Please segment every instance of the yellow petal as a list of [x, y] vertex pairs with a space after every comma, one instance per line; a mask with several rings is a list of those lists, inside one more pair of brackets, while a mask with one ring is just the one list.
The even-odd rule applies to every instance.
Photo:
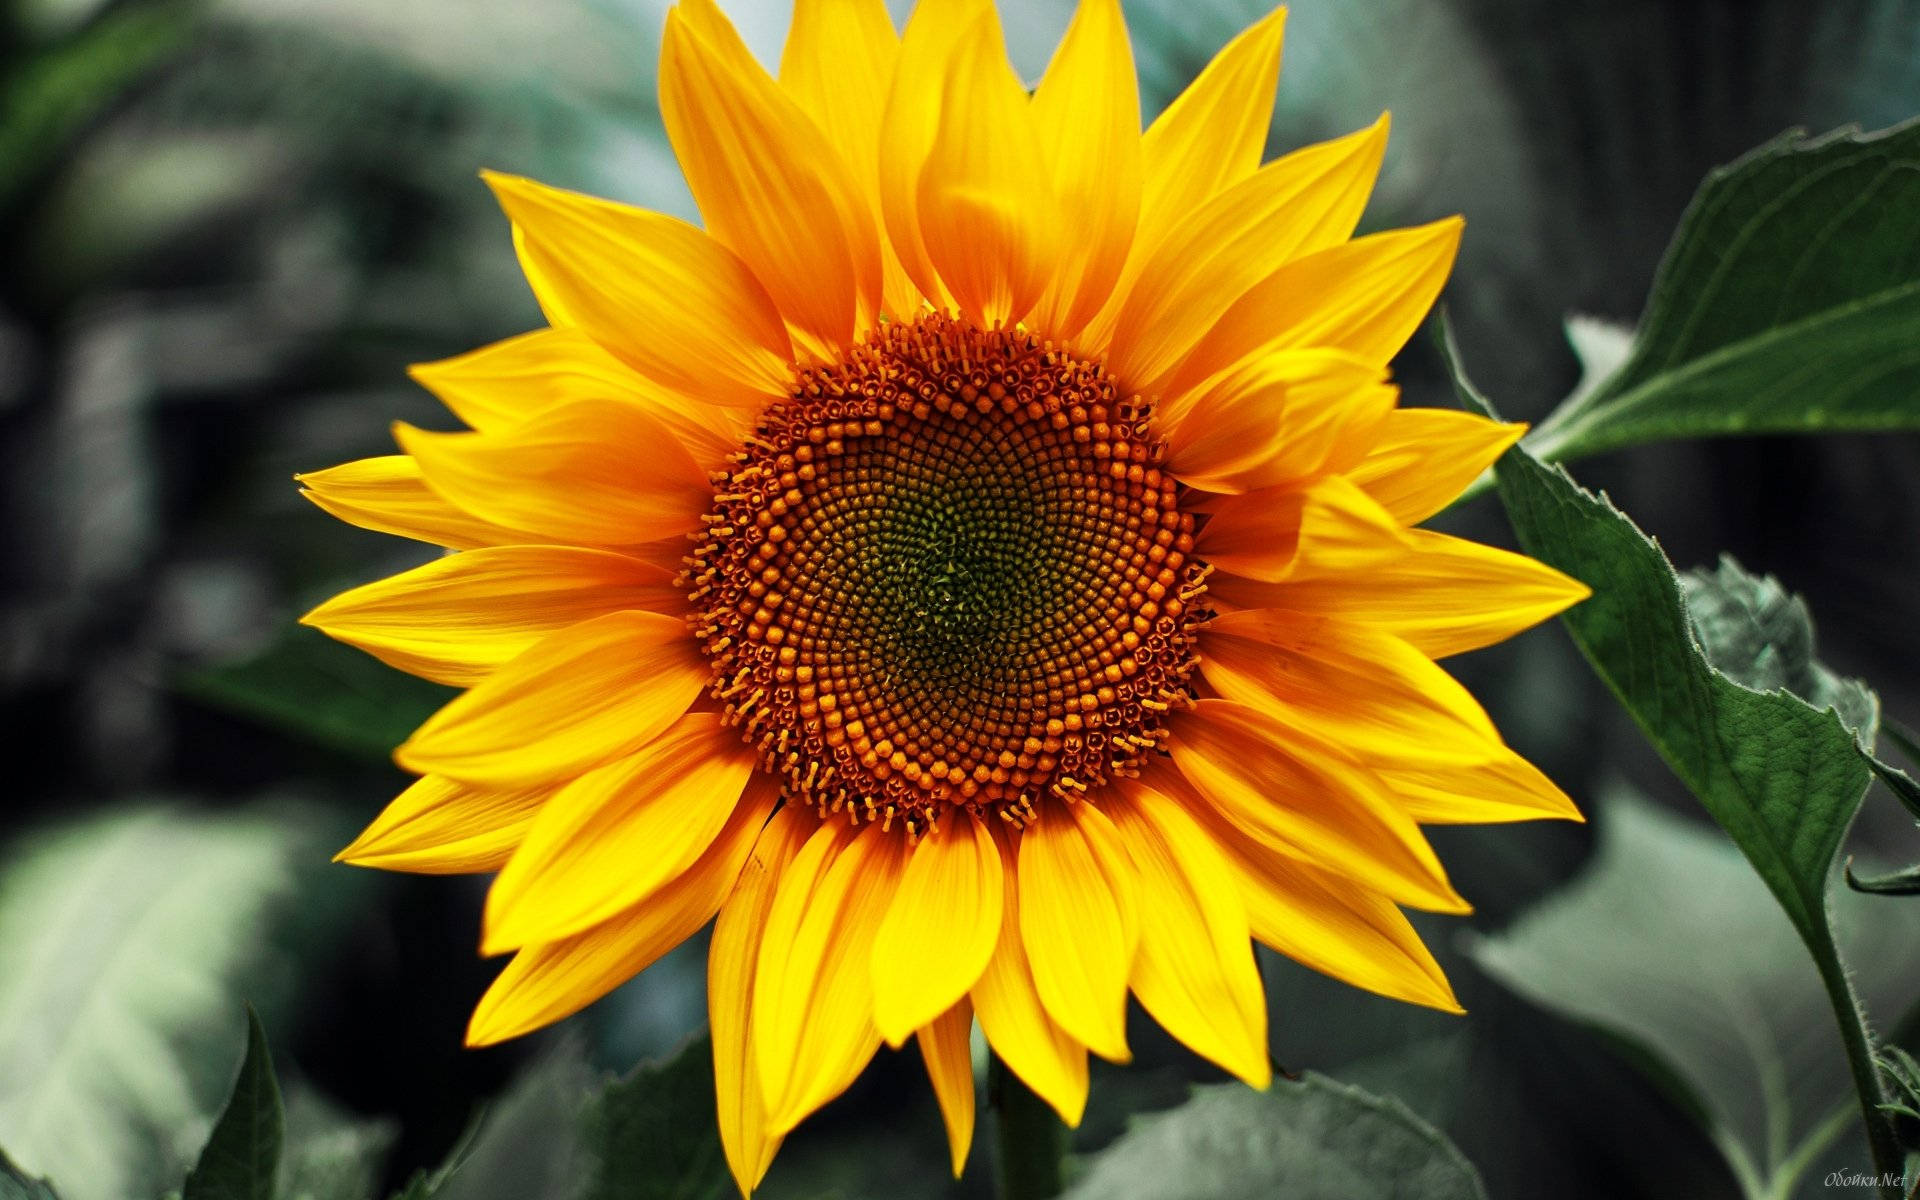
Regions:
[[1407, 408], [1394, 410], [1385, 421], [1370, 452], [1348, 472], [1348, 477], [1366, 490], [1403, 525], [1417, 524], [1445, 508], [1526, 431], [1527, 425], [1502, 423], [1457, 410]]
[[917, 187], [918, 227], [930, 263], [963, 315], [983, 327], [1009, 325], [1026, 316], [1052, 281], [1057, 254], [1059, 213], [1048, 183], [1049, 175], [1027, 96], [1005, 57], [997, 19], [982, 17], [967, 27], [949, 62], [934, 139]]
[[992, 0], [923, 0], [915, 5], [904, 30], [896, 66], [881, 123], [878, 162], [878, 190], [887, 233], [901, 263], [918, 292], [939, 308], [952, 308], [953, 301], [929, 257], [920, 222], [920, 181], [941, 129], [947, 81], [955, 54], [968, 27], [983, 19], [990, 22], [998, 39], [998, 17]]
[[1380, 232], [1291, 261], [1240, 296], [1206, 333], [1166, 383], [1166, 391], [1180, 392], [1249, 357], [1279, 349], [1318, 346], [1337, 348], [1377, 364], [1386, 364], [1421, 324], [1444, 285], [1458, 249], [1463, 223], [1457, 216], [1418, 227]]
[[416, 459], [430, 487], [462, 508], [493, 523], [526, 531], [532, 537], [586, 545], [621, 545], [653, 541], [696, 530], [713, 497], [706, 475], [664, 424], [637, 408], [614, 401], [584, 401], [538, 414], [520, 425], [498, 433], [430, 433], [400, 423], [395, 429], [397, 441]]
[[1433, 659], [1497, 643], [1570, 607], [1591, 593], [1584, 584], [1524, 556], [1425, 530], [1406, 530], [1410, 551], [1398, 558], [1343, 575], [1315, 573], [1299, 581], [1276, 584], [1246, 583], [1224, 574], [1209, 578], [1209, 597], [1240, 607], [1271, 607], [1341, 617], [1393, 633]]
[[[867, 205], [875, 230], [885, 230], [878, 190], [881, 121], [892, 86], [901, 44], [882, 0], [797, 0], [780, 67], [780, 82], [838, 152], [855, 177], [861, 202]], [[922, 299], [904, 270], [889, 238], [880, 236], [884, 309], [896, 321], [917, 313]]]
[[1283, 488], [1227, 497], [1213, 504], [1212, 516], [1196, 540], [1196, 553], [1222, 572], [1258, 581], [1292, 580], [1328, 574], [1369, 572], [1406, 556], [1408, 544], [1405, 533], [1367, 494], [1341, 476], [1332, 476], [1298, 489]]
[[717, 403], [756, 407], [787, 392], [791, 382], [792, 347], [777, 307], [747, 265], [708, 234], [672, 217], [548, 187], [523, 178], [486, 171], [484, 176], [511, 220], [524, 230], [525, 259], [563, 305], [570, 321], [639, 373], [680, 394]]
[[449, 503], [428, 486], [416, 462], [408, 455], [391, 455], [358, 460], [324, 470], [296, 475], [305, 497], [331, 515], [356, 526], [454, 549], [525, 542], [527, 535], [478, 518]]
[[1272, 1082], [1264, 989], [1252, 950], [1247, 916], [1232, 869], [1203, 828], [1174, 800], [1138, 782], [1121, 779], [1109, 810], [1139, 875], [1141, 934], [1130, 981], [1143, 1006], [1161, 1025], [1191, 1049], [1258, 1089]]
[[1155, 119], [1143, 137], [1146, 174], [1142, 205], [1142, 228], [1147, 234], [1193, 210], [1216, 194], [1254, 172], [1261, 162], [1268, 135], [1279, 72], [1286, 8], [1278, 7], [1230, 41], [1172, 103]]
[[696, 932], [711, 919], [733, 887], [777, 798], [777, 788], [763, 787], [750, 790], [705, 853], [681, 875], [641, 903], [571, 937], [521, 948], [482, 998], [470, 1022], [466, 1040], [469, 1046], [489, 1045], [527, 1033], [573, 1014], [632, 978]]
[[1037, 991], [1049, 1015], [1073, 1037], [1104, 1058], [1123, 1063], [1131, 1058], [1124, 1036], [1127, 982], [1139, 938], [1134, 875], [1123, 844], [1109, 820], [1089, 803], [1050, 802], [1042, 806], [1039, 819], [1020, 832], [1017, 867], [1020, 933]]
[[1245, 610], [1219, 615], [1203, 632], [1200, 648], [1204, 677], [1221, 697], [1261, 709], [1279, 721], [1295, 724], [1373, 764], [1413, 765], [1489, 763], [1508, 753], [1480, 704], [1444, 670], [1402, 640], [1356, 622], [1279, 610]]
[[517, 262], [540, 309], [552, 328], [573, 328], [580, 323], [569, 309], [545, 267], [533, 256], [526, 232], [518, 223], [510, 223], [512, 242]]
[[1138, 219], [1142, 169], [1139, 99], [1134, 59], [1118, 0], [1082, 0], [1032, 99], [1033, 120], [1045, 159], [1051, 164], [1052, 190], [1063, 210], [1073, 215], [1073, 233], [1063, 246], [1055, 280], [1028, 323], [1055, 340], [1073, 339], [1106, 302], [1131, 247]]
[[[1380, 995], [1457, 1013], [1462, 1011], [1442, 971], [1400, 909], [1382, 895], [1341, 876], [1314, 867], [1242, 833], [1207, 804], [1186, 803], [1186, 811], [1200, 822], [1235, 869], [1254, 938], [1311, 968]], [[1143, 781], [1176, 795], [1181, 782], [1172, 771], [1143, 771]]]
[[970, 1150], [975, 1124], [975, 1100], [970, 1045], [972, 1006], [963, 996], [960, 1001], [918, 1032], [917, 1039], [948, 1133], [953, 1174], [956, 1179], [961, 1177]]
[[1168, 450], [1168, 469], [1183, 482], [1208, 491], [1231, 494], [1301, 483], [1319, 474], [1343, 471], [1359, 461], [1394, 408], [1398, 390], [1383, 383], [1381, 368], [1337, 351], [1285, 351], [1252, 359], [1215, 378], [1200, 390], [1162, 403], [1157, 416]]
[[[716, 713], [691, 712], [632, 754], [588, 773], [559, 789], [548, 801], [509, 863], [495, 880], [486, 899], [482, 952], [489, 954], [570, 937], [644, 900], [690, 867], [709, 848], [739, 803], [761, 803], [767, 791], [778, 792], [772, 777], [753, 773], [756, 754]], [[751, 801], [741, 799], [751, 778], [760, 785]]]
[[1146, 260], [1117, 320], [1107, 365], [1130, 389], [1156, 394], [1172, 370], [1221, 317], [1249, 289], [1293, 259], [1340, 244], [1354, 231], [1378, 173], [1387, 140], [1387, 121], [1384, 116], [1370, 128], [1337, 140], [1297, 150], [1267, 165], [1178, 221]]
[[708, 996], [720, 1135], [724, 1153], [743, 1196], [749, 1195], [764, 1175], [782, 1139], [768, 1130], [762, 1090], [753, 1067], [751, 1002], [762, 934], [780, 878], [819, 823], [809, 810], [784, 805], [766, 824], [715, 924], [708, 959]]
[[820, 827], [783, 877], [765, 925], [754, 987], [754, 1055], [767, 1103], [769, 1129], [783, 1134], [848, 1087], [881, 1043], [873, 1018], [872, 948], [879, 925], [893, 899], [901, 874], [903, 838], [873, 822], [852, 830], [836, 821]]
[[453, 358], [411, 366], [408, 373], [474, 430], [491, 433], [507, 430], [546, 410], [584, 400], [617, 400], [638, 406], [667, 427], [704, 467], [716, 467], [737, 448], [748, 428], [737, 412], [673, 393], [636, 373], [581, 331], [568, 328], [549, 328], [522, 334]]
[[1415, 820], [1424, 824], [1487, 823], [1544, 819], [1585, 820], [1577, 807], [1550, 779], [1517, 753], [1507, 750], [1492, 762], [1464, 766], [1422, 765], [1407, 768], [1391, 767], [1381, 772], [1382, 779], [1402, 808]]
[[959, 810], [932, 832], [921, 837], [910, 851], [898, 894], [880, 927], [874, 945], [873, 971], [876, 1025], [887, 1042], [896, 1048], [966, 994], [984, 970], [1000, 931], [1004, 872], [995, 841], [981, 820]]
[[1380, 781], [1356, 761], [1251, 707], [1223, 700], [1203, 699], [1173, 723], [1172, 757], [1181, 774], [1236, 827], [1265, 844], [1351, 878], [1402, 903], [1437, 911], [1464, 912], [1470, 909], [1448, 883], [1445, 872], [1417, 825], [1389, 800]]
[[496, 871], [507, 862], [549, 793], [543, 789], [502, 791], [474, 788], [439, 776], [427, 775], [407, 787], [335, 860], [365, 867], [430, 874], [458, 874]]
[[709, 667], [681, 619], [635, 611], [612, 614], [566, 629], [547, 638], [438, 711], [395, 754], [400, 764], [420, 773], [438, 772], [476, 784], [510, 787], [563, 779], [634, 751], [658, 735], [685, 713], [709, 678]]
[[1119, 312], [1149, 254], [1161, 244], [1172, 225], [1227, 188], [1252, 174], [1260, 165], [1268, 135], [1280, 65], [1285, 8], [1278, 8], [1239, 34], [1212, 59], [1196, 79], [1151, 123], [1142, 140], [1142, 185], [1138, 227], [1129, 255], [1111, 296], [1082, 338], [1098, 352], [1108, 346]]
[[[1016, 873], [1008, 872], [1000, 934], [992, 957], [971, 994], [984, 1034], [1006, 1066], [1059, 1114], [1064, 1123], [1077, 1127], [1083, 1117], [1088, 1091], [1088, 1067], [1086, 1049], [1049, 1016], [1039, 995], [1021, 938]], [[1011, 847], [1003, 847], [1003, 856], [1012, 852]]]
[[472, 549], [346, 592], [320, 605], [300, 619], [339, 640], [359, 647], [401, 670], [459, 687], [474, 684], [554, 631], [616, 611], [638, 609], [677, 614], [685, 608], [684, 597], [673, 585], [673, 573], [660, 566], [615, 553], [569, 547], [511, 546]]
[[871, 206], [851, 169], [797, 103], [763, 70], [712, 0], [684, 0], [668, 12], [660, 66], [660, 103], [663, 122], [710, 234], [745, 260], [764, 286], [800, 343], [821, 357], [833, 357], [850, 345], [856, 328], [869, 328], [880, 304], [881, 262]]

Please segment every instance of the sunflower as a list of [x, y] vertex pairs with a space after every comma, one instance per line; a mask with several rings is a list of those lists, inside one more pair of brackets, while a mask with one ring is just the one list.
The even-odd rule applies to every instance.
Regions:
[[1455, 258], [1459, 219], [1352, 238], [1382, 159], [1387, 122], [1262, 163], [1281, 49], [1282, 11], [1246, 29], [1142, 135], [1130, 45], [1116, 0], [1085, 0], [1031, 94], [1010, 69], [989, 0], [923, 0], [898, 35], [879, 0], [799, 0], [777, 78], [761, 68], [711, 0], [684, 0], [666, 19], [660, 111], [706, 226], [489, 173], [548, 327], [413, 372], [469, 430], [395, 429], [401, 452], [302, 476], [308, 497], [342, 520], [457, 551], [324, 603], [304, 620], [400, 669], [464, 689], [396, 752], [417, 778], [340, 857], [367, 866], [418, 872], [491, 872], [481, 950], [514, 956], [476, 1008], [468, 1041], [497, 1043], [578, 1011], [714, 920], [708, 978], [720, 1131], [741, 1190], [756, 1187], [784, 1135], [851, 1084], [879, 1047], [916, 1039], [947, 1121], [956, 1172], [973, 1133], [970, 1029], [1070, 1124], [1086, 1104], [1088, 1052], [1125, 1062], [1127, 995], [1194, 1051], [1257, 1088], [1270, 1081], [1265, 1005], [1252, 940], [1372, 992], [1456, 1012], [1455, 996], [1401, 909], [1466, 912], [1420, 826], [1579, 815], [1434, 660], [1501, 640], [1583, 598], [1583, 586], [1526, 558], [1416, 527], [1458, 495], [1522, 430], [1459, 412], [1401, 407], [1385, 366], [1425, 316]]

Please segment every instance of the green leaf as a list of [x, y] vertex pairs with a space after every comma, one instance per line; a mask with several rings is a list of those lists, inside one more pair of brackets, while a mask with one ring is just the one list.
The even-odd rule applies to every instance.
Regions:
[[61, 1200], [46, 1179], [33, 1178], [20, 1170], [4, 1152], [0, 1150], [0, 1200]]
[[[1820, 709], [1788, 691], [1755, 692], [1715, 665], [1696, 638], [1677, 576], [1662, 551], [1609, 502], [1580, 488], [1561, 468], [1548, 468], [1518, 445], [1496, 463], [1501, 498], [1524, 551], [1593, 587], [1594, 595], [1561, 616], [1576, 644], [1675, 773], [1734, 841], [1773, 894], [1813, 956], [1840, 1028], [1878, 1168], [1892, 1169], [1891, 1131], [1877, 1110], [1882, 1095], [1865, 1022], [1829, 922], [1825, 898], [1837, 851], [1863, 800], [1870, 777], [1868, 757], [1833, 708]], [[1464, 405], [1491, 411], [1460, 370], [1450, 337], [1440, 343]], [[1733, 665], [1731, 647], [1717, 649], [1722, 665]]]
[[1193, 1098], [1176, 1109], [1142, 1118], [1110, 1147], [1096, 1155], [1063, 1200], [1101, 1200], [1122, 1195], [1132, 1200], [1240, 1200], [1247, 1197], [1311, 1196], [1317, 1200], [1485, 1200], [1478, 1172], [1444, 1136], [1412, 1114], [1404, 1105], [1310, 1073], [1298, 1081], [1279, 1079], [1263, 1094], [1235, 1084], [1195, 1088]]
[[284, 1135], [284, 1111], [267, 1041], [256, 1013], [247, 1008], [247, 1045], [230, 1097], [183, 1188], [183, 1200], [273, 1200]]
[[232, 1075], [242, 995], [270, 1004], [294, 979], [290, 949], [274, 940], [301, 914], [291, 901], [312, 902], [322, 891], [312, 874], [324, 868], [336, 833], [331, 822], [306, 809], [278, 803], [214, 816], [161, 808], [109, 812], [21, 839], [0, 869], [0, 1138], [24, 1169], [57, 1180], [68, 1200], [113, 1200], [156, 1195], [179, 1182], [202, 1145]]
[[75, 134], [126, 94], [143, 77], [184, 47], [193, 26], [189, 8], [176, 4], [145, 4], [112, 11], [70, 38], [28, 60], [0, 80], [0, 209], [12, 204], [63, 156]]
[[296, 1080], [283, 1084], [285, 1107], [285, 1142], [276, 1200], [368, 1200], [376, 1194], [384, 1158], [398, 1133], [398, 1123], [388, 1118], [364, 1118], [346, 1112]]
[[[1740, 846], [1816, 955], [1832, 951], [1823, 905], [1826, 885], [1838, 847], [1864, 796], [1869, 772], [1851, 733], [1831, 709], [1819, 709], [1787, 691], [1755, 692], [1709, 662], [1690, 620], [1679, 578], [1661, 550], [1607, 499], [1582, 490], [1562, 469], [1545, 467], [1527, 450], [1515, 446], [1497, 464], [1498, 489], [1525, 553], [1590, 585], [1595, 594], [1561, 617], [1576, 643], [1671, 768]], [[1490, 409], [1453, 362], [1455, 381], [1465, 404], [1485, 412]], [[1708, 631], [1736, 629], [1738, 624], [1721, 618]], [[1753, 642], [1749, 648], [1773, 651], [1770, 643]], [[1721, 651], [1722, 662], [1732, 664], [1733, 649]]]
[[665, 1062], [642, 1064], [624, 1078], [607, 1085], [582, 1114], [583, 1141], [593, 1163], [586, 1200], [724, 1200], [737, 1194], [719, 1141], [710, 1039], [703, 1033]]
[[524, 1071], [505, 1093], [480, 1114], [461, 1143], [437, 1171], [416, 1176], [400, 1194], [399, 1200], [524, 1200], [528, 1197], [572, 1197], [578, 1194], [582, 1175], [581, 1112], [592, 1090], [592, 1073], [577, 1042], [569, 1039]]
[[[1631, 1050], [1629, 1055], [1700, 1119], [1749, 1198], [1785, 1196], [1854, 1117], [1851, 1076], [1822, 982], [1792, 928], [1735, 848], [1707, 826], [1669, 814], [1626, 794], [1600, 807], [1600, 848], [1583, 876], [1497, 935], [1477, 939], [1468, 947], [1477, 964], [1515, 993], [1562, 1016], [1596, 1027]], [[1920, 966], [1920, 915], [1863, 897], [1841, 893], [1833, 904], [1842, 944], [1868, 1006], [1905, 1007]]]
[[1707, 176], [1670, 244], [1628, 360], [1603, 383], [1566, 404], [1530, 435], [1527, 445], [1542, 459], [1567, 459], [1656, 440], [1742, 433], [1794, 433], [1920, 428], [1920, 153], [1919, 120], [1867, 135], [1845, 130], [1814, 139], [1792, 131]]
[[1731, 679], [1754, 691], [1787, 690], [1817, 709], [1832, 708], [1860, 744], [1873, 745], [1879, 724], [1879, 699], [1862, 681], [1835, 675], [1814, 658], [1814, 634], [1811, 616], [1802, 598], [1787, 592], [1773, 576], [1751, 576], [1730, 556], [1723, 556], [1716, 571], [1695, 570], [1681, 573], [1680, 580], [1690, 622], [1710, 665]]
[[382, 761], [433, 712], [456, 694], [456, 690], [399, 672], [368, 655], [307, 628], [292, 628], [252, 659], [184, 676], [178, 684], [184, 692], [210, 705], [281, 729], [313, 742], [353, 756]]

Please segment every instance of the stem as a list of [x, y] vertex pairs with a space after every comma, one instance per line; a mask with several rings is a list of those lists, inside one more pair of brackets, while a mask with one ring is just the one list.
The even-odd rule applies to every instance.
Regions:
[[[1829, 942], [1828, 953], [1813, 955], [1835, 1013], [1857, 1091], [1874, 1170], [1883, 1179], [1903, 1179], [1905, 1160], [1889, 1117], [1880, 1107], [1887, 1099], [1858, 997], [1840, 959], [1837, 948]], [[1902, 1200], [1903, 1188], [1897, 1184], [1878, 1188], [1883, 1197]]]
[[998, 1154], [999, 1194], [1002, 1200], [1047, 1200], [1063, 1191], [1062, 1166], [1068, 1143], [1068, 1130], [1052, 1110], [995, 1056], [989, 1065], [989, 1098], [996, 1115]]

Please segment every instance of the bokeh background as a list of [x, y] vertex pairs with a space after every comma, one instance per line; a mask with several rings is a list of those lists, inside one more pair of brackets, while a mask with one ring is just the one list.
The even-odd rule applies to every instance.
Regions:
[[[153, 1172], [188, 1162], [238, 1058], [242, 1000], [256, 1004], [272, 1033], [298, 1125], [338, 1139], [346, 1166], [314, 1195], [380, 1195], [449, 1154], [484, 1103], [520, 1116], [484, 1197], [546, 1195], [543, 1128], [571, 1081], [668, 1052], [704, 1021], [703, 944], [690, 944], [559, 1031], [482, 1052], [461, 1049], [466, 1014], [496, 968], [474, 954], [484, 880], [380, 877], [326, 861], [405, 782], [385, 754], [444, 694], [293, 624], [318, 599], [420, 561], [428, 549], [336, 523], [298, 498], [292, 474], [390, 450], [388, 423], [450, 424], [403, 370], [540, 324], [479, 169], [488, 166], [695, 217], [658, 121], [654, 77], [663, 0], [6, 0], [0, 15], [0, 720], [8, 752], [0, 826], [0, 1142], [137, 1138]], [[1467, 214], [1462, 261], [1445, 296], [1471, 373], [1509, 417], [1539, 417], [1579, 378], [1562, 326], [1569, 313], [1632, 324], [1673, 226], [1703, 174], [1789, 127], [1881, 126], [1920, 112], [1920, 5], [1893, 0], [1295, 0], [1270, 152], [1352, 130], [1391, 108], [1394, 137], [1367, 228]], [[1472, 1015], [1444, 1018], [1341, 987], [1266, 955], [1276, 1059], [1391, 1093], [1453, 1136], [1497, 1198], [1735, 1196], [1729, 1171], [1679, 1101], [1604, 1034], [1530, 1005], [1478, 968], [1466, 950], [1580, 875], [1616, 798], [1636, 793], [1691, 820], [1700, 814], [1553, 626], [1455, 663], [1510, 737], [1595, 815], [1592, 824], [1441, 830], [1435, 838], [1475, 916], [1425, 925]], [[1630, 451], [1579, 466], [1687, 568], [1729, 553], [1808, 597], [1828, 664], [1875, 686], [1888, 713], [1919, 723], [1920, 438], [1730, 439]], [[874, 1070], [793, 1140], [767, 1182], [768, 1196], [983, 1196], [991, 1190], [984, 1145], [962, 1183], [948, 1181], [938, 1118], [915, 1056], [883, 1053]], [[1126, 0], [1149, 117], [1261, 8], [1257, 0]], [[1083, 1152], [1216, 1074], [1138, 1020], [1134, 1066], [1097, 1069]], [[1015, 65], [1035, 79], [1070, 13], [1065, 0], [1002, 6]], [[1910, 862], [1917, 843], [1905, 814], [1876, 794], [1854, 836], [1860, 853]], [[778, 61], [784, 0], [726, 4], [763, 61]], [[1397, 364], [1410, 404], [1451, 403], [1424, 338]], [[1489, 498], [1441, 518], [1449, 529], [1512, 544]], [[101, 1010], [125, 1009], [129, 1032], [107, 1051], [83, 1044]], [[1848, 1134], [1830, 1156], [1865, 1171], [1865, 1154]], [[1673, 925], [1719, 919], [1709, 897]], [[32, 907], [50, 876], [62, 903]], [[46, 1071], [77, 1079], [48, 1098]]]

